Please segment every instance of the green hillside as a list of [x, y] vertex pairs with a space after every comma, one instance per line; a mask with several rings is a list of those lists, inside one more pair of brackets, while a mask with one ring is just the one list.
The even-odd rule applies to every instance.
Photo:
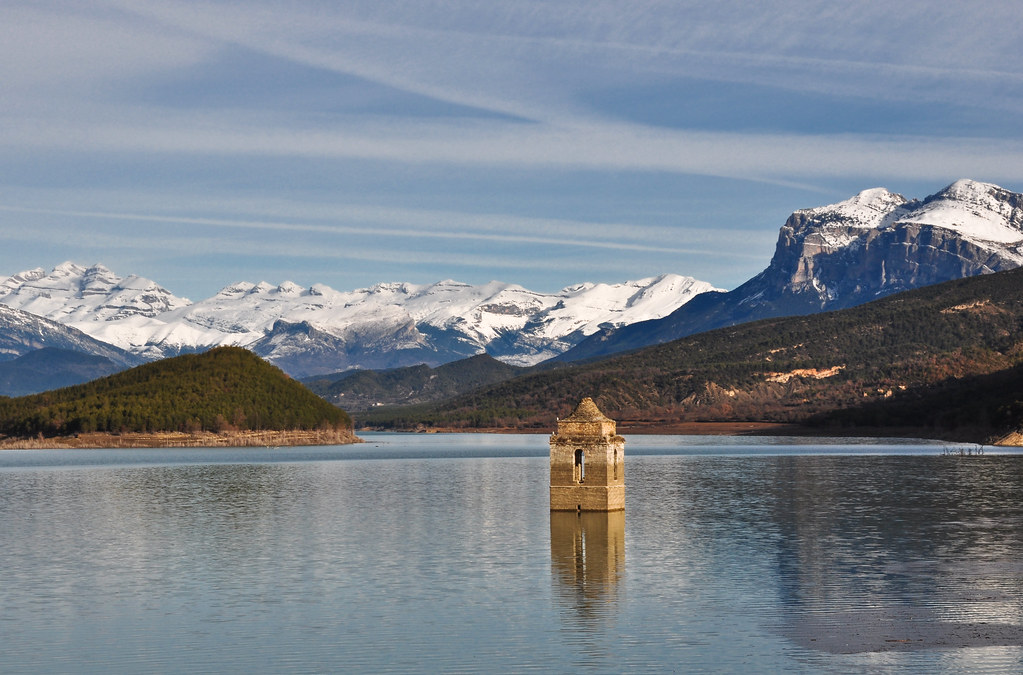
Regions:
[[264, 430], [294, 430], [351, 428], [351, 420], [345, 412], [318, 397], [278, 369], [245, 349], [222, 347], [200, 354], [181, 356], [144, 365], [84, 384], [18, 398], [0, 398], [0, 434], [11, 436], [62, 436], [92, 432], [122, 432]]
[[[653, 424], [692, 421], [764, 421], [804, 423], [814, 416], [876, 402], [904, 401], [962, 378], [989, 375], [1023, 363], [1023, 271], [1019, 270], [959, 280], [904, 293], [851, 309], [816, 315], [764, 320], [704, 333], [609, 359], [528, 375], [435, 405], [375, 411], [359, 417], [362, 424], [384, 427], [437, 426], [452, 427], [503, 426], [548, 428], [582, 396], [593, 396], [602, 410], [621, 421]], [[988, 415], [990, 422], [1010, 427], [1021, 423], [1017, 417]], [[854, 424], [851, 417], [828, 422]]]

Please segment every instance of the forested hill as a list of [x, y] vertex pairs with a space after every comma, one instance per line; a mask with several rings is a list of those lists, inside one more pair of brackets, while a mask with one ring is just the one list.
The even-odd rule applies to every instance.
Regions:
[[[750, 421], [805, 422], [814, 415], [875, 402], [905, 401], [962, 378], [1000, 373], [1023, 362], [1023, 269], [949, 282], [899, 294], [855, 308], [816, 315], [764, 320], [712, 331], [605, 360], [524, 376], [437, 405], [376, 411], [359, 417], [364, 426], [507, 426], [523, 428], [551, 428], [557, 416], [567, 414], [572, 402], [591, 395], [608, 415], [626, 423], [664, 424], [693, 421]], [[990, 400], [991, 411], [970, 434], [1005, 432], [1020, 424], [1023, 405], [1011, 400]], [[935, 428], [925, 435], [953, 437], [962, 417], [939, 414], [943, 399], [930, 399], [928, 404], [939, 412], [920, 422]], [[874, 408], [870, 420], [884, 419]]]
[[66, 436], [79, 433], [106, 432], [213, 431], [349, 429], [352, 421], [345, 412], [320, 398], [276, 368], [245, 349], [234, 347], [222, 347], [200, 354], [181, 356], [144, 365], [84, 384], [18, 398], [0, 398], [0, 434], [11, 436]]

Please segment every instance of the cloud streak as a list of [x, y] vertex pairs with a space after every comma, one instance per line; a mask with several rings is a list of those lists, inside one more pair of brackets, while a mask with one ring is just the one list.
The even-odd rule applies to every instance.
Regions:
[[811, 177], [873, 176], [939, 180], [952, 176], [996, 175], [1014, 181], [1023, 180], [1023, 141], [1005, 139], [833, 134], [816, 135], [712, 132], [645, 128], [626, 124], [579, 124], [572, 126], [525, 126], [492, 121], [458, 122], [412, 121], [362, 124], [356, 129], [297, 129], [269, 124], [258, 126], [211, 116], [203, 120], [179, 120], [163, 126], [135, 123], [107, 124], [100, 122], [63, 127], [43, 121], [7, 122], [0, 131], [0, 145], [13, 148], [103, 153], [163, 153], [172, 155], [306, 158], [544, 169], [656, 171], [731, 177], [752, 180], [804, 180]]
[[[317, 258], [316, 237], [336, 241], [345, 260], [380, 262], [359, 272], [398, 279], [406, 265], [447, 275], [444, 265], [529, 272], [548, 266], [545, 283], [563, 286], [579, 280], [557, 276], [586, 268], [604, 275], [714, 269], [712, 259], [729, 260], [730, 282], [759, 271], [770, 254], [770, 240], [789, 211], [887, 182], [935, 189], [965, 176], [1014, 187], [1023, 180], [1023, 54], [1015, 2], [978, 3], [782, 1], [553, 0], [541, 3], [498, 3], [480, 0], [308, 3], [100, 0], [84, 4], [56, 0], [10, 1], [0, 11], [0, 200], [0, 231], [30, 247], [31, 234], [13, 232], [24, 218], [55, 233], [66, 218], [118, 256], [124, 242], [136, 242], [133, 260], [146, 259], [145, 246], [188, 253], [188, 237], [159, 230], [164, 226], [242, 256]], [[551, 268], [552, 251], [596, 257], [596, 266], [566, 257]], [[109, 232], [115, 222], [146, 226], [152, 234]], [[40, 232], [36, 247], [42, 259], [58, 247]], [[13, 253], [0, 253], [0, 266], [21, 269]]]
[[[722, 250], [708, 248], [678, 247], [664, 244], [656, 245], [635, 242], [653, 239], [655, 230], [662, 238], [670, 234], [663, 229], [621, 224], [600, 224], [503, 216], [424, 212], [404, 209], [345, 209], [336, 213], [337, 217], [368, 223], [362, 226], [250, 220], [90, 211], [76, 211], [0, 205], [0, 211], [63, 217], [78, 219], [197, 226], [248, 231], [267, 231], [279, 234], [298, 233], [338, 236], [360, 235], [381, 238], [474, 241], [489, 243], [534, 244], [550, 247], [687, 254], [724, 254]], [[694, 234], [706, 244], [710, 233], [682, 231], [681, 238]], [[585, 232], [585, 237], [567, 236], [568, 232]], [[395, 227], [394, 221], [405, 221], [410, 227]], [[457, 229], [436, 229], [454, 225]], [[32, 233], [23, 233], [22, 237], [32, 237]], [[680, 232], [671, 232], [674, 237], [680, 237]], [[490, 266], [494, 262], [479, 263]]]
[[[284, 157], [588, 170], [662, 171], [759, 180], [800, 181], [810, 176], [895, 176], [919, 180], [983, 174], [1019, 180], [1023, 143], [979, 141], [965, 128], [955, 137], [891, 136], [881, 126], [872, 133], [789, 134], [684, 128], [657, 128], [615, 119], [579, 101], [580, 90], [628, 78], [644, 82], [684, 76], [858, 96], [960, 104], [968, 97], [983, 97], [983, 105], [1023, 113], [1023, 59], [1005, 59], [1004, 49], [1023, 55], [1013, 30], [990, 20], [1011, 13], [1005, 3], [988, 3], [984, 21], [971, 9], [934, 11], [929, 3], [906, 3], [899, 17], [873, 2], [839, 10], [831, 3], [817, 3], [817, 12], [788, 3], [764, 3], [755, 9], [725, 3], [716, 10], [676, 3], [641, 2], [624, 12], [618, 4], [559, 2], [530, 10], [495, 11], [488, 3], [458, 2], [449, 9], [417, 10], [417, 3], [398, 3], [391, 12], [357, 1], [336, 13], [321, 6], [299, 7], [282, 14], [270, 4], [107, 2], [108, 11], [67, 15], [15, 7], [7, 74], [15, 85], [25, 85], [23, 70], [37, 82], [83, 80], [88, 85], [195, 66], [224, 48], [240, 47], [314, 68], [352, 75], [399, 90], [524, 120], [444, 118], [420, 119], [405, 116], [277, 115], [260, 110], [170, 109], [105, 100], [102, 93], [82, 99], [71, 116], [66, 109], [9, 112], [3, 118], [0, 147], [95, 152]], [[19, 67], [49, 52], [32, 45], [64, 45], [35, 68]]]

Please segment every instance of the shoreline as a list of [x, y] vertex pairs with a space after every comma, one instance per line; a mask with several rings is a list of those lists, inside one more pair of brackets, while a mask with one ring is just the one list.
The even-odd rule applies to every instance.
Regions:
[[[672, 423], [644, 422], [617, 422], [617, 429], [619, 434], [647, 435], [787, 435], [790, 430], [792, 435], [808, 435], [807, 428], [785, 423], [761, 422], [694, 422]], [[553, 428], [496, 427], [478, 427], [472, 428], [450, 427], [435, 427], [411, 429], [390, 429], [363, 427], [356, 431], [365, 432], [424, 433], [429, 434], [458, 433], [503, 434], [553, 434]]]
[[[625, 435], [688, 435], [769, 436], [873, 438], [910, 438], [1006, 447], [1023, 447], [1023, 431], [1005, 435], [992, 435], [989, 429], [975, 428], [941, 432], [926, 427], [813, 427], [793, 423], [763, 422], [648, 422], [626, 420], [617, 422], [618, 433]], [[432, 434], [455, 433], [506, 434], [549, 434], [553, 432], [552, 428], [499, 427], [474, 428], [446, 427], [422, 427], [415, 429], [385, 429], [365, 427], [357, 430], [368, 432], [423, 433]]]
[[335, 430], [240, 431], [216, 433], [212, 432], [158, 432], [146, 433], [130, 432], [121, 434], [99, 433], [83, 433], [73, 436], [42, 438], [0, 438], [0, 449], [106, 449], [216, 447], [277, 447], [351, 444], [365, 442], [350, 429]]
[[[355, 444], [364, 442], [353, 430], [330, 430], [246, 431], [213, 432], [91, 433], [82, 433], [75, 436], [40, 438], [0, 438], [0, 449], [120, 449], [143, 448], [250, 447], [278, 447]], [[931, 430], [919, 428], [865, 428], [823, 429], [788, 423], [760, 422], [681, 422], [669, 423], [624, 421], [618, 424], [618, 432], [623, 435], [759, 436], [914, 438], [955, 442], [979, 442], [958, 434], [951, 434], [941, 438]], [[396, 431], [402, 433], [430, 433], [530, 434], [547, 435], [553, 431], [548, 429], [506, 427], [496, 428], [468, 428], [441, 427]], [[1005, 437], [987, 440], [978, 444], [1001, 446], [1022, 446], [1023, 438], [1019, 433]], [[358, 431], [395, 431], [391, 430], [363, 428]]]

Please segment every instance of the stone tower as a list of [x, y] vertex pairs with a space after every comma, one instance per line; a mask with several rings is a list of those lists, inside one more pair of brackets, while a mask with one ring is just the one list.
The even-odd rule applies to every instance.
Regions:
[[624, 438], [616, 434], [616, 422], [602, 414], [589, 397], [583, 399], [570, 416], [558, 421], [557, 430], [550, 438], [550, 510], [555, 511], [616, 511], [624, 509], [625, 486], [624, 481]]

